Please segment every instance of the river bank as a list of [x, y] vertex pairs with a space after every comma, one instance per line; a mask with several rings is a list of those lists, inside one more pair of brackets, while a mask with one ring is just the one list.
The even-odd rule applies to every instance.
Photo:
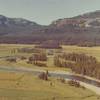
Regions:
[[[52, 77], [59, 77], [63, 78], [67, 80], [72, 80], [73, 79], [79, 82], [80, 82], [81, 85], [93, 91], [97, 94], [100, 95], [100, 81], [96, 79], [87, 77], [85, 75], [85, 77], [81, 75], [78, 75], [73, 73], [62, 71], [49, 71], [49, 75]], [[45, 72], [45, 70], [34, 69], [30, 68], [20, 67], [14, 68], [16, 67], [10, 67], [2, 66], [1, 68], [0, 66], [0, 71], [17, 72], [15, 73], [31, 73], [35, 75], [39, 74], [43, 72]]]

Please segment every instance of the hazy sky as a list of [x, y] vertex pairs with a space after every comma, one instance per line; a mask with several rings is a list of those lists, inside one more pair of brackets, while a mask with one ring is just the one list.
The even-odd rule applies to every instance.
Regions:
[[100, 10], [100, 0], [0, 0], [0, 14], [3, 15], [10, 17], [22, 17], [36, 22], [40, 24], [49, 24], [54, 20], [61, 18], [71, 17], [77, 15], [87, 12], [91, 11]]

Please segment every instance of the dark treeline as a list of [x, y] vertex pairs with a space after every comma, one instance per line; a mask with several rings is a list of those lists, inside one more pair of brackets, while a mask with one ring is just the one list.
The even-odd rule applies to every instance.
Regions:
[[50, 40], [46, 41], [37, 46], [34, 47], [39, 48], [54, 49], [61, 49], [62, 48], [59, 43], [59, 41], [55, 40], [57, 41], [53, 40]]
[[[91, 37], [90, 39], [90, 35], [86, 35], [89, 33], [85, 34], [86, 33], [78, 34], [81, 32], [79, 32], [75, 34], [74, 33], [76, 32], [70, 33], [71, 32], [59, 34], [57, 33], [52, 33], [52, 35], [50, 31], [50, 33], [41, 33], [40, 31], [39, 35], [37, 32], [37, 34], [35, 33], [31, 35], [27, 36], [17, 36], [19, 37], [15, 36], [1, 36], [0, 39], [0, 43], [13, 44], [40, 44], [44, 47], [44, 42], [52, 40], [55, 41], [52, 43], [56, 44], [54, 43], [59, 41], [59, 44], [70, 45], [74, 45], [83, 46], [81, 47], [86, 46], [90, 47], [95, 46], [100, 46], [100, 38], [99, 38], [100, 36], [95, 36], [95, 38], [91, 36]], [[45, 45], [46, 46], [48, 47], [48, 45]], [[85, 35], [87, 36], [84, 36]]]
[[86, 54], [81, 54], [71, 53], [69, 54], [65, 54], [56, 56], [54, 60], [55, 65], [61, 67], [67, 67], [71, 68], [73, 72], [77, 72], [76, 73], [85, 75], [93, 77], [100, 79], [100, 64], [95, 57], [84, 55]]
[[27, 63], [33, 64], [41, 67], [43, 66], [44, 67], [48, 66], [46, 65], [47, 57], [45, 53], [41, 53], [39, 54], [34, 54], [30, 57], [29, 58]]
[[43, 61], [47, 61], [47, 57], [45, 53], [42, 53], [38, 54], [33, 54], [33, 56], [29, 57], [29, 61], [32, 62]]
[[21, 48], [16, 50], [20, 53], [39, 53], [43, 51], [43, 50], [38, 49], [34, 48]]

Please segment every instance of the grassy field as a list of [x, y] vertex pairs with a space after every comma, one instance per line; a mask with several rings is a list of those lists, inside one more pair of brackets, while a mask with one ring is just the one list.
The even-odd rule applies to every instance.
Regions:
[[[25, 47], [34, 48], [34, 45], [27, 45], [15, 44], [17, 45], [13, 44], [0, 44], [0, 57], [5, 56], [9, 56], [18, 55], [16, 56], [20, 55], [27, 56], [31, 55], [31, 53], [27, 54], [29, 53], [18, 53], [16, 50], [16, 49], [21, 48], [25, 48], [23, 47], [27, 48]], [[96, 46], [98, 47], [85, 47], [71, 46], [63, 46], [65, 45], [62, 46], [64, 51], [68, 53], [70, 52], [85, 53], [89, 55], [95, 56], [99, 61], [100, 59], [100, 47]], [[14, 53], [12, 52], [15, 51]]]
[[[51, 63], [53, 63], [53, 61], [52, 57], [48, 57], [48, 59], [47, 63], [48, 67], [39, 67], [32, 64], [28, 64], [26, 60], [19, 60], [15, 63], [9, 62], [3, 59], [0, 60], [0, 65], [3, 66], [8, 66], [19, 67], [22, 66], [20, 67], [25, 67], [37, 69], [37, 68], [47, 70], [54, 70], [52, 71], [57, 70], [71, 71], [69, 70], [71, 69], [63, 68], [59, 68], [55, 66]], [[34, 48], [34, 45], [23, 45], [19, 44], [21, 45], [17, 44], [18, 45], [12, 44], [0, 44], [0, 57], [13, 56], [17, 56], [15, 57], [22, 56], [23, 56], [27, 58], [33, 55], [31, 54], [33, 53], [21, 53], [17, 52], [17, 49], [22, 48]]]
[[[23, 56], [28, 58], [29, 57], [33, 54], [31, 53], [19, 53], [17, 50], [17, 49], [22, 48], [34, 48], [34, 45], [23, 45], [19, 44], [21, 45], [17, 44], [16, 45], [14, 44], [0, 44], [0, 57], [13, 56]], [[59, 68], [53, 65], [52, 62], [53, 64], [53, 60], [52, 58], [54, 57], [49, 57], [47, 63], [48, 67], [38, 67], [32, 64], [27, 64], [27, 61], [25, 60], [19, 60], [15, 63], [11, 63], [7, 61], [3, 60], [0, 60], [0, 65], [9, 66], [18, 67], [22, 66], [23, 67], [27, 67], [36, 68], [48, 70], [58, 70], [71, 71], [70, 69], [64, 68]], [[96, 57], [99, 62], [100, 60], [100, 47], [85, 47], [71, 46], [61, 46], [63, 47], [63, 51], [69, 53], [73, 52], [80, 53], [86, 53], [84, 54], [90, 55]]]
[[98, 60], [99, 62], [100, 60], [100, 47], [99, 46], [95, 47], [85, 47], [71, 46], [62, 46], [64, 51], [68, 53], [74, 52], [77, 53], [84, 53], [88, 55], [96, 57]]
[[16, 56], [21, 55], [29, 56], [28, 55], [30, 54], [24, 53], [19, 53], [18, 54], [17, 49], [22, 48], [34, 48], [34, 45], [25, 45], [19, 44], [21, 45], [17, 44], [16, 45], [14, 44], [0, 44], [0, 57], [11, 56], [18, 55]]
[[[98, 100], [99, 96], [98, 96], [94, 93], [89, 90], [81, 88], [71, 87], [73, 86], [68, 85], [68, 83], [63, 83], [59, 80], [57, 79], [49, 78], [49, 81], [40, 80], [37, 76], [33, 76], [32, 74], [20, 73], [22, 74], [18, 73], [2, 72], [0, 72], [0, 100]], [[52, 81], [52, 87], [50, 84]]]
[[[49, 81], [45, 81], [41, 80], [36, 76], [31, 75], [33, 74], [20, 73], [16, 73], [12, 72], [13, 73], [8, 72], [4, 72], [0, 71], [0, 100], [98, 100], [100, 99], [99, 95], [98, 97], [94, 92], [90, 92], [92, 91], [86, 89], [73, 87], [68, 85], [68, 83], [63, 83], [59, 80], [57, 79], [49, 78]], [[1, 59], [2, 57], [11, 56], [23, 56], [28, 58], [29, 57], [33, 54], [31, 53], [21, 53], [17, 52], [17, 49], [22, 48], [34, 48], [34, 45], [24, 45], [4, 44], [0, 44], [0, 62], [0, 66], [9, 66], [18, 67], [22, 66], [23, 67], [27, 67], [39, 69], [52, 70], [61, 70], [70, 71], [70, 69], [64, 68], [59, 68], [53, 65], [53, 62], [52, 57], [49, 57], [47, 63], [48, 67], [38, 67], [32, 64], [28, 64], [26, 60], [20, 60], [19, 58], [17, 62], [9, 62], [4, 59]], [[68, 46], [61, 46], [63, 47], [63, 51], [68, 53], [71, 52], [81, 53], [85, 53], [89, 55], [91, 55], [95, 57], [100, 61], [100, 47], [89, 47], [91, 48], [86, 47]], [[51, 81], [53, 85], [52, 86], [50, 85]]]

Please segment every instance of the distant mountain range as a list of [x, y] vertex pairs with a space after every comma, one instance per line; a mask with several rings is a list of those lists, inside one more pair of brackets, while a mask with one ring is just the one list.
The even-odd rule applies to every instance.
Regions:
[[0, 15], [0, 43], [41, 43], [45, 41], [52, 40], [52, 41], [56, 41], [62, 44], [75, 44], [80, 45], [80, 44], [84, 45], [85, 44], [100, 45], [100, 11], [98, 10], [99, 11], [92, 12], [77, 16], [70, 18], [59, 19], [55, 21], [53, 21], [50, 25], [46, 26], [40, 25], [34, 22], [21, 18], [9, 18], [2, 15]]
[[25, 33], [29, 32], [29, 33], [33, 32], [33, 31], [38, 29], [42, 27], [42, 26], [34, 22], [32, 22], [28, 20], [21, 18], [9, 18], [2, 15], [0, 15], [0, 32], [3, 36], [3, 33], [7, 33], [7, 34], [11, 33], [15, 34], [14, 33], [18, 34], [21, 33]]

